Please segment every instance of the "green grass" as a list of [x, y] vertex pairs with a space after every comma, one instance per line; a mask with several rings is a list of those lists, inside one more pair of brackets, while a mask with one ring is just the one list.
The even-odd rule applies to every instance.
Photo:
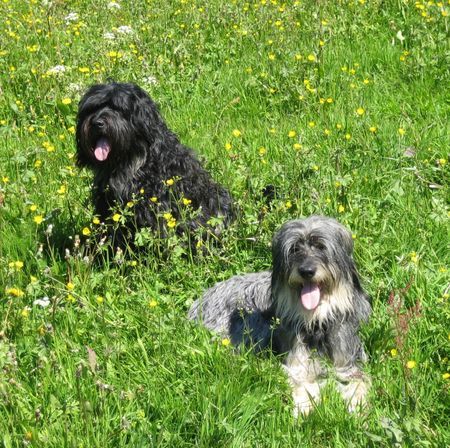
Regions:
[[[0, 446], [66, 447], [145, 446], [188, 447], [285, 447], [448, 446], [449, 367], [449, 195], [448, 2], [380, 1], [225, 2], [192, 0], [174, 1], [120, 2], [120, 9], [89, 0], [40, 2], [4, 1], [0, 5], [0, 360]], [[234, 274], [269, 268], [271, 234], [286, 220], [315, 213], [335, 216], [355, 234], [355, 254], [364, 284], [373, 299], [373, 316], [361, 332], [370, 358], [365, 370], [372, 376], [370, 407], [364, 416], [350, 416], [332, 386], [325, 391], [323, 401], [308, 418], [294, 420], [289, 389], [278, 359], [235, 353], [218, 338], [186, 321], [187, 308], [207, 287]], [[97, 232], [89, 199], [91, 173], [78, 171], [73, 162], [76, 105], [86, 86], [109, 79], [135, 82], [144, 87], [160, 105], [164, 117], [185, 144], [194, 147], [216, 179], [231, 189], [241, 214], [237, 222], [224, 234], [222, 247], [207, 247], [203, 255], [192, 257], [176, 237], [157, 243], [160, 250], [104, 265], [83, 260], [83, 248], [74, 248], [75, 235]], [[275, 184], [279, 196], [268, 209], [261, 197], [262, 187]], [[49, 306], [43, 309], [33, 301], [49, 297]], [[123, 25], [133, 28], [130, 34], [120, 34]], [[65, 72], [51, 73], [55, 66], [64, 66]], [[155, 241], [151, 234], [143, 237], [150, 245]]]

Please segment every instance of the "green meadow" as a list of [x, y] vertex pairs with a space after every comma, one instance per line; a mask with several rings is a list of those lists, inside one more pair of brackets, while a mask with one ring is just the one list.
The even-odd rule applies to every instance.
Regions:
[[[450, 445], [449, 414], [450, 401], [449, 150], [449, 1], [377, 0], [228, 1], [212, 0], [120, 1], [0, 0], [0, 447], [325, 447], [442, 447]], [[186, 321], [187, 310], [204, 289], [235, 274], [270, 269], [270, 238], [283, 222], [312, 214], [333, 216], [353, 231], [355, 256], [364, 287], [372, 298], [373, 314], [360, 333], [370, 359], [364, 369], [372, 380], [368, 409], [351, 416], [333, 386], [325, 388], [322, 401], [311, 415], [294, 419], [288, 383], [277, 357], [235, 352], [226, 340]], [[90, 195], [92, 173], [76, 168], [74, 134], [78, 101], [89, 85], [110, 80], [136, 83], [145, 89], [159, 105], [167, 124], [195, 151], [216, 180], [231, 190], [240, 216], [221, 236], [220, 244], [205, 244], [201, 252], [193, 255], [174, 229], [164, 241], [146, 230], [139, 235], [140, 243], [150, 249], [104, 261], [89, 256], [100, 227], [93, 213]], [[275, 186], [276, 196], [269, 204], [261, 192], [267, 185]]]

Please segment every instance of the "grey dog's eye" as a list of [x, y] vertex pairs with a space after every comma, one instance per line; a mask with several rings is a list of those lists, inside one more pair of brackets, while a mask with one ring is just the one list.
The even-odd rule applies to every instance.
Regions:
[[325, 249], [325, 245], [319, 241], [315, 241], [311, 243], [311, 246], [316, 249], [321, 251]]
[[292, 254], [296, 254], [300, 253], [303, 249], [304, 242], [302, 241], [298, 241], [292, 246], [291, 251]]

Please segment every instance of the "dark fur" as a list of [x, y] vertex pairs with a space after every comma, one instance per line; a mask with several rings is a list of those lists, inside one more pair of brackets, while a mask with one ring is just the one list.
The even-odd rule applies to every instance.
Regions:
[[[166, 229], [161, 214], [169, 211], [177, 221], [177, 232], [194, 231], [203, 228], [215, 231], [229, 224], [233, 217], [232, 200], [228, 191], [214, 181], [202, 166], [192, 150], [181, 143], [175, 133], [168, 128], [160, 114], [156, 105], [145, 91], [133, 84], [111, 83], [92, 86], [80, 101], [76, 128], [77, 164], [81, 167], [90, 167], [95, 174], [92, 192], [95, 212], [106, 223], [114, 208], [124, 208], [129, 201], [134, 201], [133, 211], [134, 217], [127, 222], [127, 232], [121, 231], [121, 237], [116, 240], [131, 240], [137, 228], [149, 227], [165, 235]], [[111, 148], [110, 156], [104, 161], [97, 160], [92, 153], [97, 141], [102, 137], [107, 138]], [[191, 200], [189, 219], [183, 219], [187, 209], [180, 201], [184, 198]], [[222, 226], [208, 225], [211, 217], [223, 217]], [[173, 178], [176, 182], [170, 188], [165, 182]], [[150, 202], [151, 197], [157, 197], [157, 204]]]
[[[285, 367], [294, 390], [294, 401], [299, 412], [306, 413], [311, 409], [312, 401], [318, 401], [320, 387], [319, 380], [324, 371], [316, 361], [315, 354], [328, 357], [334, 364], [338, 379], [342, 384], [341, 391], [351, 410], [364, 401], [368, 383], [357, 365], [366, 358], [358, 333], [360, 323], [368, 318], [371, 310], [369, 298], [362, 288], [352, 256], [353, 244], [351, 233], [334, 219], [317, 216], [312, 216], [306, 219], [287, 222], [274, 236], [272, 246], [272, 270], [233, 277], [212, 287], [190, 308], [189, 317], [200, 321], [208, 328], [230, 338], [233, 343], [253, 346], [257, 351], [268, 348], [285, 355]], [[311, 283], [321, 286], [320, 303], [314, 310], [305, 309], [299, 298], [302, 288]]]

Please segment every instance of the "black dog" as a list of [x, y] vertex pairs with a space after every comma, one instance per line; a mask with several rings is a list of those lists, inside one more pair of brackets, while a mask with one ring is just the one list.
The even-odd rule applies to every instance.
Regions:
[[118, 209], [127, 209], [131, 211], [125, 225], [115, 233], [114, 245], [132, 244], [136, 230], [148, 226], [165, 237], [168, 227], [176, 228], [177, 233], [209, 231], [215, 233], [230, 223], [234, 216], [231, 196], [225, 188], [213, 181], [209, 174], [201, 165], [192, 150], [180, 143], [179, 138], [166, 125], [156, 105], [144, 90], [134, 84], [118, 83], [93, 85], [80, 101], [77, 119], [76, 139], [77, 147], [77, 164], [81, 167], [87, 166], [94, 171], [93, 197], [96, 213], [102, 222], [108, 222]]

